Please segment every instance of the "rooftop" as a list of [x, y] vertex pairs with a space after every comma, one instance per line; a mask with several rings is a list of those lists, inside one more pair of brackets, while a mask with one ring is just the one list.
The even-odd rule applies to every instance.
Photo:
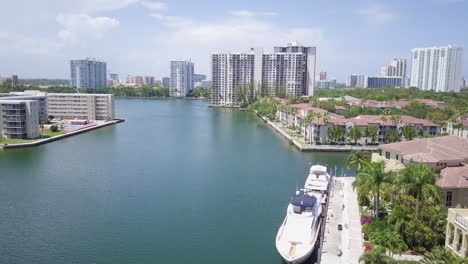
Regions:
[[468, 188], [468, 165], [462, 163], [460, 166], [451, 167], [447, 167], [443, 169], [442, 169], [440, 174], [441, 176], [436, 183], [439, 187], [446, 188]]
[[381, 145], [382, 149], [394, 151], [401, 153], [404, 160], [410, 160], [415, 162], [428, 163], [450, 161], [458, 161], [460, 162], [468, 160], [468, 139], [456, 136], [446, 136], [442, 137], [419, 139], [409, 141], [387, 144]]

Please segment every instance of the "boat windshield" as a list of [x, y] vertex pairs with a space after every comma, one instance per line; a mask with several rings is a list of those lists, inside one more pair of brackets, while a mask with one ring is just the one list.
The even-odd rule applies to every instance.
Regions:
[[291, 203], [293, 206], [293, 211], [296, 213], [309, 212], [313, 212], [314, 207], [317, 203], [317, 199], [315, 196], [311, 196], [303, 193], [304, 192], [300, 192], [292, 197]]

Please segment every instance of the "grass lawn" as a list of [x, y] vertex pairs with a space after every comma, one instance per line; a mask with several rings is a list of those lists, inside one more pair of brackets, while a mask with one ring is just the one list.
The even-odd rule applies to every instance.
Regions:
[[66, 133], [61, 131], [55, 132], [48, 131], [44, 131], [40, 134], [46, 137], [51, 137], [64, 134]]
[[32, 142], [38, 140], [36, 139], [24, 139], [26, 140], [20, 139], [0, 139], [0, 145], [11, 144], [18, 144]]
[[[42, 139], [42, 138], [32, 139], [7, 139], [3, 138], [5, 139], [0, 139], [0, 145], [11, 144], [18, 144], [32, 142]], [[51, 137], [64, 134], [66, 133], [64, 132], [59, 131], [59, 132], [44, 131], [40, 134], [45, 138]]]

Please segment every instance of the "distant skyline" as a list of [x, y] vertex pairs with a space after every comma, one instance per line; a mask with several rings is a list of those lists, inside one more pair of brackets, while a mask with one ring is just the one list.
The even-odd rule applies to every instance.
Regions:
[[[304, 45], [317, 47], [317, 72], [326, 71], [329, 79], [334, 78], [343, 83], [349, 74], [378, 75], [381, 67], [394, 58], [404, 58], [408, 60], [407, 77], [410, 73], [411, 49], [437, 46], [454, 45], [463, 47], [465, 52], [468, 46], [468, 35], [464, 30], [468, 0], [375, 1], [371, 0], [345, 1], [298, 1], [291, 5], [285, 5], [283, 1], [245, 1], [228, 2], [211, 0], [188, 1], [176, 0], [167, 1], [119, 0], [46, 0], [38, 1], [20, 0], [12, 1], [0, 0], [1, 5], [9, 9], [0, 16], [0, 76], [7, 77], [16, 73], [20, 78], [70, 78], [70, 59], [93, 57], [107, 62], [107, 73], [119, 73], [122, 77], [128, 75], [147, 75], [156, 77], [169, 76], [171, 60], [191, 60], [195, 65], [195, 73], [210, 75], [210, 54], [214, 52], [247, 52], [251, 47], [262, 48], [268, 53], [274, 47], [297, 41]], [[468, 54], [463, 54], [463, 77], [468, 79]]]

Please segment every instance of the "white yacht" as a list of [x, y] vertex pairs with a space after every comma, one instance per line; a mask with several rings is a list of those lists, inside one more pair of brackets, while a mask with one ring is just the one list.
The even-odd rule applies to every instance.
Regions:
[[322, 203], [325, 203], [330, 177], [326, 171], [326, 167], [317, 165], [311, 167], [310, 173], [306, 181], [304, 189], [298, 190], [289, 203], [286, 216], [278, 232], [276, 239], [276, 246], [279, 253], [287, 263], [302, 263], [308, 259], [315, 247], [322, 221]]
[[326, 202], [329, 183], [330, 183], [330, 176], [327, 172], [327, 168], [324, 166], [319, 165], [315, 165], [310, 168], [310, 173], [306, 180], [306, 181], [304, 185], [304, 189], [315, 194], [320, 194], [321, 198], [320, 203], [324, 204]]

